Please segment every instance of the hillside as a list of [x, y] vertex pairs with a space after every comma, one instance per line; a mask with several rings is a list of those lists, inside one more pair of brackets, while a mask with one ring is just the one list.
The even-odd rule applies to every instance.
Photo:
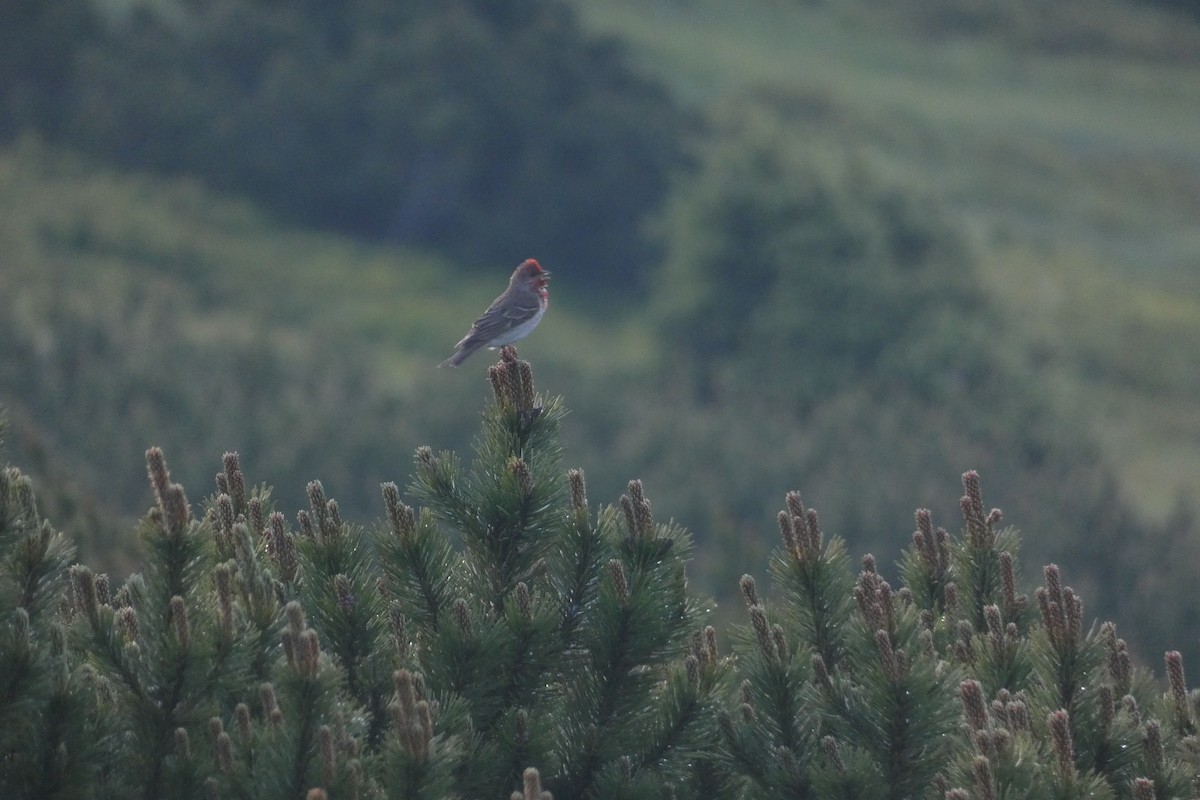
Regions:
[[[736, 7], [708, 0], [691, 3], [605, 1], [575, 4], [587, 25], [628, 42], [637, 61], [694, 103], [713, 104], [757, 93], [806, 110], [791, 118], [818, 153], [833, 138], [884, 174], [935, 200], [968, 231], [989, 288], [1066, 406], [1078, 409], [1119, 474], [1126, 493], [1141, 511], [1161, 520], [1200, 490], [1200, 63], [1200, 26], [1192, 19], [1121, 2], [1062, 4], [1045, 14], [1028, 4], [747, 3]], [[952, 5], [963, 17], [956, 28], [945, 12]]]
[[[553, 311], [520, 353], [534, 363], [541, 388], [573, 398], [564, 431], [597, 499], [615, 501], [630, 477], [644, 478], [662, 518], [674, 518], [697, 534], [696, 582], [725, 602], [775, 542], [774, 513], [785, 490], [800, 489], [851, 548], [892, 562], [909, 539], [914, 506], [929, 505], [938, 524], [956, 526], [959, 510], [942, 501], [965, 469], [980, 468], [994, 500], [1026, 535], [1025, 570], [1059, 558], [1080, 566], [1073, 579], [1096, 609], [1124, 623], [1156, 622], [1138, 650], [1179, 643], [1196, 603], [1169, 603], [1187, 576], [1196, 518], [1180, 502], [1200, 489], [1200, 303], [1199, 78], [1194, 64], [1144, 44], [1165, 41], [1159, 12], [1116, 5], [1139, 23], [1109, 16], [1084, 46], [1057, 49], [1008, 18], [968, 35], [874, 13], [869, 5], [749, 4], [733, 15], [724, 4], [609, 1], [578, 6], [591, 31], [614, 34], [635, 66], [664, 83], [705, 122], [687, 140], [694, 162], [675, 175], [666, 207], [637, 222], [667, 251], [663, 262], [638, 263], [638, 283], [618, 282], [598, 295], [570, 264], [554, 264]], [[407, 474], [416, 445], [465, 450], [484, 386], [485, 355], [454, 371], [433, 368], [523, 255], [470, 265], [432, 248], [388, 246], [307, 229], [199, 178], [124, 168], [25, 136], [0, 153], [0, 400], [11, 418], [4, 455], [53, 488], [39, 492], [56, 522], [82, 537], [88, 562], [121, 573], [129, 523], [149, 502], [140, 465], [146, 446], [160, 444], [191, 491], [210, 490], [223, 450], [238, 450], [250, 477], [272, 483], [280, 509], [302, 508], [304, 483], [318, 477], [354, 521], [379, 518], [379, 483]], [[724, 352], [707, 352], [671, 327], [675, 296], [722, 293], [728, 284], [698, 287], [702, 256], [766, 313], [709, 324]], [[830, 216], [815, 218], [832, 255], [862, 245], [872, 276], [918, 275], [916, 284], [842, 285], [841, 260], [821, 261], [786, 204], [832, 197]], [[840, 303], [795, 293], [820, 322], [790, 320], [775, 285], [849, 292]], [[901, 337], [889, 327], [909, 296], [925, 305]], [[891, 262], [896, 238], [920, 255], [911, 266]], [[756, 218], [743, 235], [734, 197]], [[1170, 27], [1170, 41], [1189, 41], [1195, 26]]]

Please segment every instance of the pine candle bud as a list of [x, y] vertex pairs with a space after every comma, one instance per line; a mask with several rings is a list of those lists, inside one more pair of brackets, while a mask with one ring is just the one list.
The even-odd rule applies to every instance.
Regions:
[[389, 524], [393, 533], [404, 543], [408, 543], [414, 534], [416, 525], [414, 512], [412, 508], [406, 505], [401, 501], [397, 485], [393, 482], [389, 482], [382, 485], [382, 491]]
[[517, 456], [513, 456], [508, 463], [508, 470], [515, 478], [522, 494], [527, 498], [533, 493], [534, 485], [533, 478], [525, 461]]
[[771, 629], [772, 637], [774, 644], [777, 658], [781, 663], [785, 663], [788, 659], [789, 651], [786, 644], [783, 627], [778, 624], [774, 624]]
[[293, 600], [289, 602], [285, 608], [285, 614], [291, 631], [296, 637], [304, 630], [305, 624], [305, 620], [302, 608], [298, 601]]
[[815, 683], [824, 691], [828, 693], [833, 691], [833, 687], [832, 679], [827, 666], [823, 658], [818, 654], [812, 655], [812, 665]]
[[324, 783], [329, 784], [333, 783], [336, 771], [335, 753], [332, 729], [327, 725], [321, 725], [318, 731], [319, 750], [322, 764], [322, 775]]
[[340, 573], [334, 577], [334, 591], [339, 607], [346, 614], [350, 614], [353, 610], [356, 604], [356, 597], [352, 592], [349, 578], [344, 574]]
[[528, 362], [518, 360], [515, 364], [516, 386], [515, 397], [518, 410], [523, 411], [533, 410], [535, 406], [535, 397], [532, 368]]
[[822, 738], [822, 748], [828, 761], [834, 768], [839, 775], [846, 775], [846, 768], [842, 758], [838, 744], [834, 737], [827, 735]]
[[973, 548], [982, 549], [990, 548], [991, 544], [987, 536], [987, 523], [984, 515], [980, 482], [978, 473], [972, 470], [963, 474], [962, 480], [966, 493], [961, 499], [962, 511], [968, 534], [968, 541]]
[[985, 624], [989, 634], [998, 645], [1003, 640], [1003, 624], [999, 607], [995, 605], [986, 605], [984, 609]]
[[886, 630], [879, 629], [875, 632], [874, 639], [882, 668], [885, 676], [889, 681], [896, 683], [903, 677], [898, 653], [894, 648], [890, 637]]
[[540, 783], [540, 776], [536, 768], [531, 767], [526, 769], [523, 774], [523, 795], [518, 793], [514, 793], [515, 800], [552, 800], [550, 793], [542, 790]]
[[1112, 687], [1106, 684], [1101, 684], [1098, 689], [1100, 714], [1100, 725], [1102, 729], [1106, 730], [1111, 726], [1116, 710], [1116, 699]]
[[1169, 687], [1179, 726], [1182, 728], [1187, 722], [1189, 717], [1189, 712], [1187, 700], [1187, 692], [1182, 654], [1178, 651], [1168, 651], [1164, 657]]
[[279, 709], [274, 689], [272, 683], [262, 683], [259, 688], [259, 698], [264, 717], [269, 718]]
[[304, 510], [297, 511], [297, 523], [301, 533], [305, 538], [310, 539], [315, 538], [315, 529], [310, 516], [308, 512]]
[[216, 504], [217, 514], [218, 531], [227, 536], [231, 534], [235, 520], [234, 504], [232, 498], [227, 494], [220, 494], [217, 498]]
[[630, 537], [636, 536], [637, 530], [637, 525], [636, 516], [631, 498], [627, 495], [622, 495], [620, 499], [620, 503]]
[[1125, 714], [1129, 716], [1132, 721], [1136, 724], [1140, 724], [1140, 710], [1136, 700], [1132, 695], [1126, 694], [1122, 699], [1122, 707]]
[[795, 528], [792, 516], [786, 511], [781, 510], [777, 516], [778, 524], [785, 551], [796, 560], [802, 560], [802, 554], [797, 548]]
[[1050, 601], [1057, 603], [1061, 608], [1063, 601], [1060, 569], [1057, 565], [1052, 563], [1042, 568], [1046, 583], [1046, 590]]
[[223, 465], [229, 488], [229, 492], [235, 508], [241, 510], [246, 508], [246, 490], [244, 478], [240, 466], [240, 460], [237, 452], [230, 451], [223, 454]]
[[264, 514], [265, 510], [261, 498], [255, 497], [248, 500], [248, 517], [252, 532], [256, 539], [262, 537], [265, 532], [265, 521]]
[[1048, 720], [1060, 771], [1064, 778], [1069, 780], [1074, 778], [1075, 774], [1073, 744], [1070, 729], [1068, 712], [1062, 709], [1049, 713]]
[[953, 618], [957, 615], [958, 605], [958, 595], [957, 584], [952, 581], [945, 584], [943, 598], [944, 612], [947, 617]]
[[931, 513], [928, 509], [920, 508], [915, 511], [915, 517], [917, 528], [913, 534], [914, 548], [930, 573], [937, 577], [941, 575], [944, 565], [940, 563], [936, 546], [936, 541], [932, 523]]
[[1015, 568], [1013, 555], [1008, 551], [1003, 551], [998, 555], [1001, 569], [1001, 577], [1002, 593], [1006, 607], [1010, 614], [1019, 608], [1019, 602], [1016, 590]]
[[216, 765], [219, 771], [225, 773], [231, 772], [233, 768], [233, 748], [232, 739], [226, 731], [222, 730], [216, 735], [214, 753]]
[[319, 669], [320, 646], [317, 632], [309, 627], [300, 635], [297, 648], [297, 662], [300, 674], [305, 678], [311, 680], [315, 678]]
[[164, 509], [164, 514], [169, 533], [179, 535], [183, 533], [191, 519], [190, 508], [183, 488], [180, 484], [172, 483], [169, 487], [167, 493], [167, 503]]
[[923, 628], [919, 634], [919, 643], [923, 656], [935, 663], [938, 659], [938, 654], [936, 649], [933, 631], [928, 628]]
[[623, 606], [628, 605], [629, 599], [629, 586], [623, 563], [616, 559], [611, 559], [608, 565], [610, 574], [618, 601]]
[[985, 800], [995, 800], [996, 796], [990, 761], [984, 756], [980, 755], [975, 757], [972, 763], [972, 772], [980, 792], [980, 799]]
[[188, 733], [186, 729], [182, 727], [177, 727], [174, 732], [176, 755], [183, 761], [189, 760], [191, 756], [190, 741]]
[[117, 629], [121, 634], [125, 642], [137, 642], [139, 630], [137, 613], [134, 608], [130, 607], [122, 607], [116, 616]]
[[770, 630], [764, 609], [760, 604], [749, 607], [750, 620], [763, 655], [769, 660], [775, 660], [776, 652], [770, 634]]
[[235, 708], [235, 717], [238, 731], [243, 743], [248, 745], [252, 739], [251, 713], [247, 704], [243, 703], [239, 703]]
[[513, 401], [506, 377], [506, 371], [503, 364], [498, 363], [488, 367], [487, 376], [492, 388], [495, 401], [499, 407], [512, 407]]
[[402, 744], [411, 756], [422, 761], [428, 758], [433, 735], [431, 710], [427, 701], [421, 697], [423, 684], [418, 676], [406, 669], [402, 669], [394, 673], [395, 698], [389, 706], [398, 735]]
[[532, 598], [527, 584], [519, 581], [515, 588], [516, 603], [518, 612], [522, 621], [527, 623], [532, 620]]
[[190, 646], [190, 625], [186, 606], [183, 597], [176, 595], [170, 599], [170, 622], [175, 632], [176, 638], [181, 648], [187, 650]]
[[1142, 746], [1143, 754], [1147, 764], [1153, 772], [1157, 773], [1162, 771], [1164, 764], [1164, 752], [1160, 725], [1158, 721], [1153, 719], [1146, 722], [1143, 729]]
[[[641, 480], [631, 480], [628, 485], [628, 497], [630, 502], [631, 510], [626, 510], [627, 517], [632, 513], [633, 518], [630, 530], [631, 534], [649, 538], [654, 534], [654, 524], [649, 500], [645, 496]], [[626, 508], [625, 496], [622, 496], [622, 508]]]
[[268, 535], [269, 551], [277, 567], [281, 580], [286, 583], [294, 582], [299, 566], [294, 536], [286, 531], [283, 513], [274, 511], [269, 517], [270, 531]]
[[746, 603], [748, 607], [759, 605], [755, 581], [753, 577], [748, 574], [744, 574], [738, 583]]
[[810, 553], [814, 558], [819, 556], [823, 546], [823, 533], [820, 524], [818, 512], [814, 509], [808, 509], [804, 517], [809, 538], [809, 545]]
[[94, 628], [99, 624], [98, 612], [99, 608], [94, 576], [90, 569], [82, 565], [73, 565], [70, 569], [71, 583], [75, 599], [76, 610], [86, 616]]
[[977, 731], [986, 728], [988, 721], [985, 700], [982, 686], [977, 680], [969, 679], [961, 682], [959, 689], [960, 698], [967, 721], [972, 731]]
[[170, 483], [170, 476], [162, 450], [157, 447], [151, 447], [146, 452], [148, 475], [159, 507], [165, 511], [167, 504], [167, 496]]
[[106, 573], [99, 573], [95, 575], [95, 585], [98, 605], [109, 605], [110, 599], [110, 591], [109, 578]]
[[310, 513], [313, 519], [317, 524], [318, 529], [324, 530], [324, 526], [327, 503], [327, 498], [324, 491], [323, 486], [320, 481], [315, 480], [308, 483], [306, 487], [306, 493], [309, 501], [310, 509]]
[[573, 511], [578, 512], [582, 511], [586, 512], [588, 508], [584, 472], [580, 469], [570, 469], [567, 473], [567, 477], [570, 496], [571, 507]]

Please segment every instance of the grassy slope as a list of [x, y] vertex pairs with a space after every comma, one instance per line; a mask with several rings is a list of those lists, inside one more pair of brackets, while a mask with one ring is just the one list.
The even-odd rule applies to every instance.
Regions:
[[[18, 463], [38, 480], [47, 514], [75, 535], [84, 534], [82, 557], [105, 570], [124, 571], [123, 553], [133, 544], [127, 522], [151, 501], [140, 457], [149, 444], [163, 445], [175, 475], [195, 500], [210, 492], [223, 448], [240, 450], [249, 480], [271, 482], [287, 516], [304, 504], [304, 482], [319, 477], [354, 519], [378, 518], [378, 484], [386, 479], [406, 483], [413, 448], [421, 444], [466, 450], [486, 387], [487, 356], [477, 356], [460, 370], [435, 369], [468, 324], [502, 287], [510, 265], [499, 265], [492, 281], [465, 281], [449, 266], [420, 252], [371, 246], [279, 226], [249, 205], [208, 192], [194, 182], [125, 174], [25, 140], [0, 153], [0, 402], [9, 411], [2, 459]], [[600, 339], [586, 319], [560, 311], [544, 325], [548, 333], [521, 350], [541, 363], [569, 361], [570, 344]], [[607, 338], [631, 342], [626, 353], [645, 353], [644, 338], [606, 322]], [[614, 366], [615, 350], [594, 349], [589, 364], [599, 374]]]
[[[46, 473], [86, 485], [96, 501], [133, 515], [150, 501], [139, 460], [146, 445], [160, 443], [195, 500], [210, 490], [222, 447], [240, 449], [251, 481], [270, 480], [288, 517], [303, 504], [303, 481], [319, 476], [354, 520], [378, 519], [378, 482], [406, 479], [414, 445], [466, 449], [484, 388], [484, 359], [456, 372], [432, 368], [498, 288], [496, 281], [463, 282], [451, 267], [417, 252], [368, 247], [275, 225], [258, 211], [190, 184], [123, 175], [27, 145], [0, 155], [0, 324], [10, 323], [52, 372], [93, 365], [73, 386], [97, 393], [78, 408], [51, 408], [66, 425], [43, 425]], [[847, 143], [882, 172], [955, 210], [972, 234], [997, 297], [1020, 324], [1056, 390], [1090, 420], [1141, 507], [1161, 514], [1200, 474], [1198, 277], [1194, 269], [1198, 247], [1196, 169], [1190, 155], [1187, 95], [1200, 82], [1169, 66], [1113, 59], [1096, 79], [1084, 76], [1080, 60], [1031, 56], [1017, 65], [1001, 44], [932, 44], [913, 35], [887, 35], [853, 18], [781, 3], [743, 5], [738, 15], [701, 0], [681, 14], [677, 5], [604, 0], [588, 7], [591, 24], [630, 35], [638, 56], [699, 104], [762, 87], [781, 86], [829, 104], [837, 112], [807, 120], [822, 145]], [[521, 353], [535, 360], [540, 387], [567, 393], [569, 457], [588, 469], [591, 497], [613, 501], [629, 477], [645, 477], [659, 509], [697, 529], [729, 530], [727, 556], [708, 545], [708, 585], [733, 586], [741, 571], [760, 570], [775, 537], [752, 535], [722, 505], [684, 502], [698, 475], [652, 448], [675, 435], [697, 442], [699, 459], [727, 460], [731, 441], [751, 446], [760, 421], [693, 414], [669, 405], [656, 416], [639, 383], [654, 346], [639, 321], [592, 320], [572, 313], [569, 276], [562, 279], [554, 313]], [[769, 475], [775, 503], [793, 478], [839, 454], [844, 466], [872, 457], [855, 430], [840, 438], [735, 454]], [[954, 497], [939, 473], [936, 494], [904, 492], [883, 524], [903, 533], [903, 518], [915, 504]], [[40, 381], [37, 402], [78, 404], [56, 373]], [[912, 419], [896, 409], [873, 433], [884, 436], [909, 427]], [[705, 474], [704, 491], [718, 500], [730, 492], [721, 474]], [[20, 446], [29, 409], [17, 407], [10, 441]], [[115, 472], [130, 491], [108, 498], [104, 479]], [[11, 446], [3, 455], [36, 472], [42, 467]], [[993, 486], [987, 461], [969, 460]], [[212, 397], [186, 389], [189, 383], [215, 388]], [[804, 480], [819, 508], [828, 498]], [[1163, 104], [1161, 127], [1148, 108]]]
[[599, 0], [576, 4], [588, 26], [627, 39], [635, 57], [694, 102], [706, 103], [769, 87], [823, 97], [839, 108], [834, 135], [885, 172], [945, 202], [971, 230], [990, 288], [1056, 378], [1058, 392], [1091, 420], [1103, 448], [1119, 468], [1127, 492], [1144, 512], [1162, 518], [1181, 494], [1200, 492], [1200, 66], [1151, 56], [1160, 41], [1200, 42], [1197, 27], [1135, 5], [1107, 4], [1109, 31], [1095, 22], [1105, 53], [1085, 49], [1058, 55], [1000, 29], [971, 37], [931, 36], [895, 16], [880, 20], [846, 5], [769, 2]]

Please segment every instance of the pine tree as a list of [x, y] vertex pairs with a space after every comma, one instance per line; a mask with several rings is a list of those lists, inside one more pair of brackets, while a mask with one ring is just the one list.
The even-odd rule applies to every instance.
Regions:
[[[80, 667], [80, 654], [68, 648], [67, 629], [60, 606], [65, 594], [67, 568], [75, 552], [70, 542], [39, 515], [32, 480], [12, 467], [0, 470], [0, 797], [86, 798], [105, 770], [104, 758], [111, 731], [100, 716], [90, 674]], [[98, 582], [103, 591], [107, 581]]]
[[869, 554], [856, 572], [842, 540], [823, 533], [818, 514], [791, 491], [777, 520], [782, 541], [769, 566], [776, 599], [768, 601], [750, 575], [740, 581], [750, 623], [737, 630], [734, 653], [723, 656], [684, 570], [693, 544], [686, 530], [656, 518], [639, 480], [613, 506], [591, 506], [582, 470], [561, 468], [563, 401], [536, 393], [530, 367], [506, 347], [488, 373], [493, 393], [471, 461], [418, 448], [408, 505], [395, 482], [382, 484], [384, 522], [370, 528], [349, 524], [317, 480], [291, 526], [264, 486], [248, 486], [237, 453], [225, 453], [213, 494], [196, 514], [157, 447], [146, 452], [155, 503], [140, 526], [146, 565], [118, 588], [73, 558], [71, 543], [39, 516], [31, 480], [13, 467], [0, 471], [0, 794], [28, 798], [490, 798], [833, 798], [953, 800], [1200, 797], [1200, 692], [1188, 688], [1181, 654], [1166, 653], [1164, 685], [1137, 666], [1112, 623], [1087, 626], [1082, 600], [1056, 564], [1043, 568], [1044, 585], [1029, 594], [1018, 591], [1018, 534], [984, 506], [978, 475], [964, 474], [963, 530], [952, 536], [920, 508], [895, 589]]
[[454, 783], [459, 795], [484, 797], [498, 785], [523, 786], [526, 766], [538, 768], [540, 784], [559, 797], [658, 797], [669, 783], [680, 797], [708, 793], [712, 758], [707, 751], [727, 670], [716, 650], [714, 631], [700, 631], [704, 606], [688, 589], [684, 567], [692, 542], [677, 525], [656, 522], [640, 482], [633, 481], [617, 508], [590, 509], [582, 471], [560, 472], [562, 402], [535, 394], [530, 367], [507, 348], [488, 374], [496, 401], [487, 411], [473, 464], [467, 470], [453, 454], [418, 450], [413, 494], [426, 505], [420, 514], [401, 502], [394, 484], [383, 487], [389, 527], [376, 538], [385, 594], [391, 598], [390, 616], [403, 661], [445, 713], [451, 709], [466, 725], [457, 735], [472, 770]]
[[1001, 512], [984, 512], [978, 475], [964, 474], [963, 533], [957, 538], [934, 526], [928, 510], [918, 509], [912, 546], [899, 563], [903, 586], [893, 590], [869, 555], [855, 580], [841, 540], [823, 536], [817, 514], [791, 492], [779, 519], [783, 542], [770, 567], [782, 602], [774, 611], [761, 599], [750, 575], [741, 579], [750, 619], [736, 656], [741, 689], [732, 711], [721, 716], [724, 766], [740, 777], [747, 798], [993, 798], [1194, 797], [1198, 791], [1196, 720], [1200, 693], [1187, 691], [1179, 653], [1166, 654], [1170, 691], [1156, 700], [1147, 672], [1134, 669], [1127, 647], [1108, 622], [1084, 633], [1082, 599], [1063, 582], [1057, 565], [1046, 566], [1035, 610], [1017, 589], [1016, 532], [996, 529]]

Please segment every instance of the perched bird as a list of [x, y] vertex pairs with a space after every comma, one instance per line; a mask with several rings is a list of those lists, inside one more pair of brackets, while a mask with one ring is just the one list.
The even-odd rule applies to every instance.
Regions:
[[513, 343], [529, 335], [539, 323], [548, 306], [547, 283], [551, 273], [543, 269], [535, 259], [527, 259], [514, 270], [507, 288], [472, 325], [466, 335], [457, 343], [455, 353], [438, 366], [456, 367], [474, 352], [482, 347], [496, 348]]

